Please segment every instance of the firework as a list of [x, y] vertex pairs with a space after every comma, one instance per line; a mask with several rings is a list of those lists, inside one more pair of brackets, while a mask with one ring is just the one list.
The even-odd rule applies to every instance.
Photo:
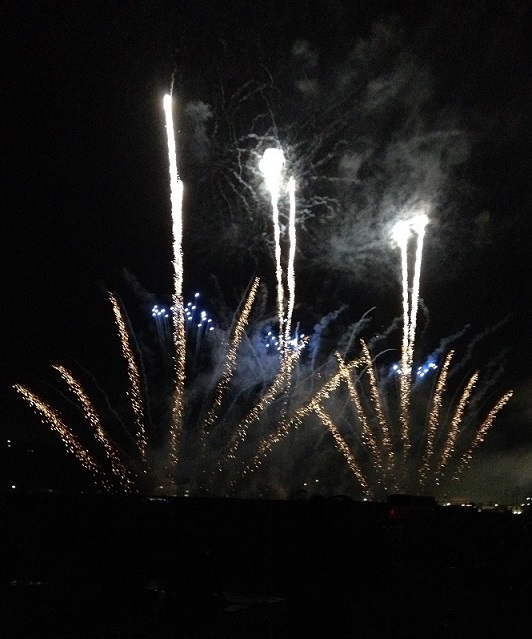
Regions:
[[[126, 491], [131, 490], [134, 483], [133, 478], [121, 459], [121, 455], [116, 446], [111, 440], [102, 425], [99, 414], [80, 383], [68, 369], [60, 365], [53, 366], [65, 381], [72, 392], [78, 400], [85, 416], [93, 428], [96, 439], [101, 443], [110, 462], [112, 471], [118, 478], [122, 487]], [[145, 440], [144, 435], [138, 441], [142, 456], [144, 457], [145, 449]], [[41, 412], [43, 412], [42, 408], [38, 407]]]
[[[123, 453], [106, 430], [98, 410], [74, 375], [63, 366], [54, 366], [77, 401], [122, 490], [130, 490], [135, 481], [148, 487], [161, 486], [173, 494], [186, 482], [210, 494], [226, 495], [262, 471], [268, 479], [268, 457], [273, 468], [274, 447], [301, 434], [304, 444], [299, 453], [308, 457], [307, 446], [313, 446], [313, 453], [329, 460], [333, 454], [344, 460], [342, 467], [365, 496], [378, 498], [392, 491], [427, 491], [447, 477], [459, 477], [512, 393], [506, 393], [480, 422], [471, 401], [480, 374], [475, 372], [458, 392], [457, 405], [447, 397], [452, 351], [442, 360], [419, 368], [415, 385], [413, 378], [424, 234], [428, 220], [424, 214], [402, 222], [393, 231], [401, 256], [402, 312], [403, 326], [399, 375], [392, 378], [364, 339], [357, 357], [347, 362], [356, 330], [351, 326], [343, 359], [335, 350], [323, 355], [324, 363], [317, 366], [317, 355], [323, 320], [312, 337], [291, 339], [295, 296], [296, 207], [294, 178], [287, 183], [289, 205], [287, 274], [283, 273], [279, 211], [284, 155], [279, 149], [266, 149], [259, 165], [271, 197], [276, 268], [278, 337], [263, 328], [271, 322], [265, 320], [257, 331], [252, 324], [252, 311], [259, 292], [259, 278], [255, 278], [231, 327], [225, 332], [220, 328], [209, 345], [213, 365], [196, 379], [197, 367], [188, 361], [203, 351], [210, 318], [197, 307], [197, 297], [185, 307], [183, 299], [183, 185], [178, 174], [171, 96], [164, 96], [168, 145], [172, 225], [173, 277], [172, 307], [168, 310], [154, 306], [153, 311], [161, 341], [171, 343], [174, 362], [171, 412], [159, 445], [149, 431], [146, 381], [127, 319], [114, 294], [109, 294], [129, 383], [128, 398], [131, 405], [136, 453], [132, 456]], [[16, 384], [15, 389], [54, 431], [58, 432], [67, 449], [107, 488], [112, 487], [99, 463], [65, 423], [60, 413], [24, 386]], [[426, 385], [422, 380], [425, 369], [439, 368], [438, 378], [426, 402], [426, 420], [419, 416]], [[298, 481], [295, 455], [288, 458], [290, 482]], [[414, 274], [409, 278], [409, 248], [415, 243]], [[313, 340], [312, 352], [306, 357], [305, 346]], [[367, 323], [364, 318], [356, 326], [364, 329]], [[128, 463], [141, 471], [141, 478]]]
[[[423, 467], [421, 472], [421, 476], [423, 483], [425, 481], [429, 472], [430, 465], [434, 451], [434, 444], [440, 418], [440, 414], [442, 407], [442, 396], [446, 386], [447, 379], [450, 363], [454, 352], [450, 351], [447, 355], [444, 362], [439, 375], [435, 391], [432, 398], [432, 405], [429, 416], [426, 441], [426, 449], [423, 461]], [[450, 430], [454, 430], [453, 425]]]
[[147, 443], [145, 429], [145, 412], [142, 399], [140, 376], [139, 368], [136, 362], [130, 342], [130, 337], [119, 305], [114, 295], [110, 293], [109, 296], [118, 329], [123, 356], [127, 364], [129, 381], [131, 390], [130, 393], [136, 428], [136, 432], [138, 444], [142, 459], [144, 460]]
[[203, 426], [204, 433], [207, 434], [213, 425], [220, 409], [230, 381], [235, 371], [237, 351], [242, 340], [245, 328], [255, 299], [259, 284], [259, 278], [254, 279], [242, 311], [237, 321], [227, 354], [223, 374], [217, 386], [212, 406], [209, 410]]
[[106, 488], [108, 484], [103, 475], [99, 464], [71, 431], [69, 427], [65, 424], [59, 412], [51, 407], [28, 388], [19, 384], [15, 384], [14, 388], [43, 419], [50, 426], [52, 430], [58, 433], [67, 450], [76, 457], [82, 466], [93, 473], [101, 482]]
[[169, 435], [169, 464], [170, 474], [174, 473], [177, 462], [177, 452], [182, 425], [184, 402], [185, 369], [186, 357], [183, 297], [183, 256], [182, 245], [183, 223], [182, 205], [183, 199], [183, 184], [178, 175], [175, 139], [172, 111], [172, 99], [170, 95], [165, 95], [163, 103], [166, 119], [170, 181], [170, 192], [172, 221], [174, 278], [173, 305], [175, 310], [173, 316], [173, 331], [175, 355], [175, 386], [172, 410], [172, 423]]
[[[400, 378], [401, 428], [401, 434], [403, 445], [403, 458], [405, 458], [410, 447], [409, 430], [409, 406], [412, 369], [415, 347], [415, 337], [419, 299], [419, 292], [424, 231], [429, 219], [424, 215], [420, 215], [408, 220], [402, 220], [395, 225], [392, 234], [401, 252], [401, 259], [403, 314], [403, 334]], [[413, 279], [411, 300], [409, 294], [408, 255], [408, 242], [413, 230], [417, 237], [415, 265]]]
[[279, 327], [279, 339], [281, 343], [281, 350], [283, 350], [284, 294], [283, 275], [281, 259], [281, 237], [278, 202], [281, 184], [281, 176], [284, 163], [284, 157], [283, 153], [280, 149], [272, 148], [266, 149], [260, 162], [259, 167], [264, 175], [266, 186], [270, 193], [272, 210], [272, 216], [275, 247], [276, 276], [277, 282], [277, 300]]
[[289, 224], [289, 250], [287, 272], [288, 302], [285, 330], [285, 345], [289, 345], [291, 336], [291, 324], [295, 301], [295, 271], [294, 267], [296, 247], [296, 234], [295, 227], [296, 217], [295, 180], [292, 176], [288, 182], [289, 201], [290, 205]]

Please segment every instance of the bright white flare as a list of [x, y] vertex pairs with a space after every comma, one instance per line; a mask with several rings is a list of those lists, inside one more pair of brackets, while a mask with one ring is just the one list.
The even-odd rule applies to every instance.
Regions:
[[284, 155], [282, 150], [275, 148], [269, 148], [264, 151], [263, 156], [259, 163], [259, 167], [264, 176], [267, 187], [272, 197], [278, 198], [282, 180], [282, 172], [284, 164]]
[[392, 230], [392, 237], [395, 242], [400, 246], [406, 244], [411, 234], [411, 226], [409, 220], [401, 220], [395, 224]]

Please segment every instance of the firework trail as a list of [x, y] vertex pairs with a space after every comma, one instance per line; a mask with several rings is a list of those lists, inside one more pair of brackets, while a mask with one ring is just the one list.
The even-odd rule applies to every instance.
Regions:
[[92, 472], [105, 487], [109, 487], [104, 475], [102, 474], [100, 466], [69, 428], [62, 419], [59, 413], [48, 405], [30, 390], [24, 386], [19, 384], [15, 384], [14, 389], [21, 394], [31, 407], [40, 414], [44, 421], [49, 424], [52, 430], [58, 433], [67, 451], [74, 455], [83, 467]]
[[296, 238], [295, 223], [296, 219], [295, 180], [292, 176], [288, 182], [288, 188], [290, 208], [289, 219], [289, 250], [287, 272], [288, 304], [285, 331], [285, 345], [289, 344], [291, 335], [291, 324], [295, 301], [295, 271], [294, 267], [296, 247]]
[[285, 305], [284, 278], [282, 263], [281, 234], [281, 226], [279, 216], [279, 199], [283, 168], [285, 160], [282, 150], [275, 148], [269, 148], [264, 151], [263, 156], [259, 163], [259, 167], [264, 177], [266, 185], [271, 197], [272, 217], [274, 236], [277, 288], [277, 303], [278, 311], [280, 351], [284, 357], [291, 338], [291, 324], [295, 299], [295, 275], [294, 266], [296, 247], [296, 236], [295, 225], [296, 219], [295, 180], [292, 176], [288, 181], [287, 186], [289, 201], [288, 233], [289, 243], [286, 277], [287, 293], [287, 307], [285, 315]]
[[457, 480], [464, 469], [471, 461], [475, 450], [483, 441], [495, 418], [498, 413], [508, 402], [513, 395], [513, 391], [509, 391], [500, 398], [489, 412], [487, 416], [477, 431], [471, 444], [467, 451], [462, 455], [456, 471], [453, 476], [453, 480]]
[[281, 260], [281, 240], [278, 203], [281, 183], [281, 175], [284, 162], [284, 157], [283, 152], [279, 149], [273, 148], [269, 148], [264, 151], [263, 156], [259, 164], [260, 169], [264, 175], [266, 186], [270, 193], [272, 209], [272, 215], [274, 234], [277, 288], [277, 299], [279, 326], [279, 339], [281, 352], [284, 352], [283, 326], [284, 318], [284, 293], [283, 274]]
[[230, 458], [235, 459], [236, 453], [240, 445], [243, 443], [250, 426], [259, 419], [259, 417], [281, 392], [284, 386], [288, 383], [294, 367], [304, 347], [309, 339], [303, 341], [302, 345], [296, 350], [290, 352], [287, 357], [282, 360], [280, 368], [277, 374], [264, 395], [241, 422], [235, 430], [231, 438], [225, 457], [226, 460]]
[[228, 348], [225, 363], [224, 371], [215, 391], [214, 398], [212, 405], [208, 412], [203, 425], [203, 433], [207, 435], [216, 420], [231, 379], [234, 373], [236, 364], [237, 351], [243, 337], [245, 328], [248, 322], [250, 313], [256, 296], [260, 281], [259, 278], [255, 278], [252, 284], [242, 311], [238, 317], [231, 341]]
[[394, 228], [393, 235], [400, 249], [401, 254], [401, 258], [403, 321], [403, 332], [401, 358], [401, 365], [399, 382], [400, 386], [400, 414], [401, 436], [403, 443], [404, 450], [406, 451], [408, 446], [409, 432], [409, 423], [410, 373], [408, 370], [409, 348], [409, 338], [410, 334], [409, 325], [410, 321], [409, 300], [408, 263], [408, 253], [407, 248], [410, 231], [408, 222], [404, 221], [400, 221]]
[[[403, 461], [405, 461], [411, 445], [409, 434], [410, 420], [409, 411], [410, 395], [412, 380], [412, 371], [415, 348], [415, 337], [417, 322], [417, 315], [419, 303], [419, 292], [424, 234], [428, 219], [426, 215], [419, 215], [409, 220], [403, 220], [397, 223], [393, 230], [393, 236], [399, 247], [401, 252], [402, 294], [403, 306], [403, 332], [400, 383], [400, 408], [401, 436], [403, 444]], [[413, 230], [417, 237], [415, 261], [411, 299], [409, 295], [408, 260], [408, 241]]]
[[130, 343], [130, 339], [121, 309], [114, 295], [109, 292], [109, 297], [118, 329], [123, 356], [126, 362], [131, 389], [131, 404], [133, 409], [136, 428], [136, 435], [139, 449], [142, 459], [145, 460], [146, 449], [147, 443], [145, 429], [145, 412], [142, 399], [141, 384], [139, 370]]
[[435, 391], [432, 398], [432, 407], [430, 411], [427, 431], [425, 455], [422, 463], [421, 476], [422, 486], [426, 480], [429, 473], [430, 465], [434, 451], [434, 445], [436, 434], [440, 421], [440, 414], [442, 406], [442, 398], [446, 385], [449, 368], [454, 352], [451, 350], [447, 355], [440, 371]]
[[436, 469], [436, 474], [438, 478], [450, 459], [453, 452], [456, 441], [459, 434], [459, 429], [462, 422], [463, 415], [479, 376], [479, 372], [477, 370], [470, 378], [462, 393], [451, 422], [448, 436], [442, 451], [440, 460]]
[[[303, 423], [303, 418], [312, 413], [320, 404], [324, 399], [328, 399], [331, 395], [339, 386], [346, 372], [342, 369], [331, 377], [312, 397], [309, 402], [299, 408], [286, 420], [282, 421], [277, 430], [265, 437], [261, 442], [256, 453], [251, 461], [241, 473], [242, 477], [258, 468], [271, 449], [289, 434], [292, 428], [296, 428]], [[362, 360], [354, 360], [345, 365], [348, 372], [359, 367]]]
[[389, 426], [383, 408], [381, 395], [379, 390], [375, 368], [370, 352], [365, 342], [361, 340], [363, 360], [366, 366], [366, 372], [369, 378], [370, 386], [370, 396], [373, 407], [376, 414], [382, 438], [384, 453], [387, 460], [388, 471], [390, 472], [394, 465], [394, 454]]
[[[134, 482], [129, 472], [121, 460], [121, 456], [115, 445], [110, 439], [102, 426], [100, 418], [94, 406], [80, 383], [76, 380], [71, 372], [62, 365], [55, 365], [52, 367], [57, 370], [81, 405], [84, 414], [94, 430], [95, 437], [103, 446], [106, 454], [111, 466], [112, 471], [118, 478], [123, 489], [128, 492], [132, 489]], [[142, 443], [139, 440], [139, 449]], [[140, 449], [144, 454], [144, 448]]]
[[365, 411], [358, 391], [356, 385], [353, 381], [351, 373], [340, 355], [336, 353], [340, 370], [348, 386], [350, 397], [361, 425], [361, 436], [363, 444], [368, 448], [372, 457], [372, 465], [380, 475], [380, 480], [384, 485], [386, 482], [387, 472], [388, 468], [385, 466], [381, 449], [372, 431], [368, 417]]
[[183, 423], [186, 354], [184, 309], [183, 296], [183, 252], [182, 248], [183, 220], [182, 206], [183, 198], [183, 184], [178, 174], [174, 127], [172, 113], [172, 96], [167, 94], [164, 98], [163, 103], [166, 119], [170, 181], [170, 191], [172, 222], [174, 281], [173, 300], [173, 330], [175, 358], [175, 385], [172, 412], [172, 421], [169, 437], [169, 465], [170, 475], [174, 474], [178, 459], [177, 451]]
[[423, 246], [425, 228], [428, 222], [427, 216], [423, 215], [418, 215], [412, 221], [412, 227], [417, 236], [415, 266], [412, 289], [412, 297], [410, 310], [408, 346], [408, 370], [410, 374], [412, 368], [415, 346], [415, 337], [417, 322], [417, 317], [419, 302], [419, 294], [421, 270]]
[[331, 418], [330, 418], [319, 404], [314, 407], [314, 410], [322, 422], [331, 433], [335, 441], [337, 448], [341, 451], [345, 458], [349, 468], [357, 479], [365, 496], [369, 498], [373, 498], [373, 495], [363, 472], [352, 453], [349, 447]]

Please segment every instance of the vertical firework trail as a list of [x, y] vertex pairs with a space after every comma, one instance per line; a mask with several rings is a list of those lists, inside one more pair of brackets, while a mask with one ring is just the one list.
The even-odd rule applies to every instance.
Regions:
[[427, 216], [423, 215], [418, 215], [412, 222], [412, 228], [417, 235], [416, 250], [415, 265], [412, 289], [412, 293], [409, 324], [409, 336], [408, 341], [409, 345], [408, 352], [409, 356], [408, 363], [409, 374], [411, 374], [414, 353], [415, 335], [417, 323], [417, 315], [419, 303], [419, 294], [421, 270], [423, 245], [425, 230], [428, 220]]
[[393, 236], [400, 250], [401, 256], [401, 268], [403, 319], [403, 330], [400, 373], [399, 379], [400, 389], [400, 425], [401, 437], [403, 444], [403, 449], [406, 451], [408, 444], [409, 406], [409, 380], [408, 363], [409, 341], [409, 294], [408, 271], [408, 239], [410, 232], [408, 222], [404, 221], [400, 221], [395, 226], [393, 230]]
[[185, 372], [185, 358], [186, 354], [183, 291], [183, 254], [182, 245], [183, 223], [182, 207], [183, 197], [183, 184], [178, 174], [175, 137], [172, 113], [172, 96], [167, 94], [164, 98], [163, 103], [166, 119], [170, 181], [170, 192], [172, 223], [174, 281], [173, 300], [173, 332], [175, 367], [175, 385], [172, 409], [172, 420], [169, 437], [169, 467], [170, 475], [174, 476], [178, 458], [178, 446], [183, 424]]
[[269, 148], [264, 151], [262, 159], [259, 163], [259, 167], [265, 178], [266, 186], [270, 192], [272, 209], [272, 216], [274, 233], [277, 288], [277, 298], [279, 329], [279, 340], [281, 353], [284, 353], [284, 338], [283, 334], [284, 312], [284, 295], [283, 276], [281, 260], [281, 251], [280, 228], [278, 202], [281, 183], [281, 175], [284, 162], [284, 156], [282, 150], [275, 148]]
[[[419, 215], [409, 220], [403, 220], [397, 223], [393, 230], [393, 236], [401, 252], [401, 270], [403, 310], [403, 333], [400, 378], [400, 426], [403, 449], [403, 462], [405, 461], [411, 446], [409, 430], [410, 426], [410, 417], [409, 413], [413, 360], [415, 348], [415, 335], [417, 323], [417, 314], [419, 303], [419, 292], [424, 234], [428, 219], [426, 215]], [[413, 230], [417, 237], [414, 271], [411, 297], [409, 293], [408, 260], [408, 243]]]
[[291, 324], [295, 300], [295, 271], [294, 264], [295, 260], [296, 242], [295, 221], [296, 217], [295, 184], [295, 180], [292, 176], [288, 182], [289, 204], [289, 250], [287, 272], [288, 303], [285, 330], [285, 344], [288, 345], [290, 341], [291, 329]]

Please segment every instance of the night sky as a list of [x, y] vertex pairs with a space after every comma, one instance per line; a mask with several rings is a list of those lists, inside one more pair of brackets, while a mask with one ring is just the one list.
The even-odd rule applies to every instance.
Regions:
[[169, 186], [162, 96], [173, 86], [179, 130], [180, 170], [186, 188], [184, 233], [185, 295], [199, 290], [213, 316], [222, 302], [234, 310], [252, 276], [260, 275], [271, 292], [268, 312], [275, 314], [274, 269], [268, 201], [251, 166], [238, 166], [276, 139], [287, 149], [288, 163], [298, 182], [299, 214], [295, 319], [308, 331], [326, 314], [345, 304], [347, 324], [373, 308], [369, 335], [382, 332], [401, 314], [400, 259], [388, 240], [392, 222], [411, 208], [426, 206], [429, 214], [421, 286], [420, 347], [428, 356], [448, 337], [469, 326], [462, 348], [476, 344], [470, 367], [485, 366], [498, 373], [492, 398], [512, 387], [517, 393], [495, 424], [470, 481], [472, 494], [482, 485], [529, 488], [532, 484], [532, 395], [530, 317], [532, 298], [530, 179], [530, 9], [527, 0], [448, 2], [287, 2], [129, 1], [111, 2], [17, 2], [1, 12], [0, 76], [2, 80], [1, 170], [2, 218], [2, 317], [0, 435], [26, 441], [43, 438], [43, 428], [10, 386], [45, 379], [51, 363], [77, 361], [107, 389], [115, 374], [116, 336], [105, 291], [112, 287], [131, 302], [131, 316], [147, 314], [151, 303], [167, 301], [172, 288]]

